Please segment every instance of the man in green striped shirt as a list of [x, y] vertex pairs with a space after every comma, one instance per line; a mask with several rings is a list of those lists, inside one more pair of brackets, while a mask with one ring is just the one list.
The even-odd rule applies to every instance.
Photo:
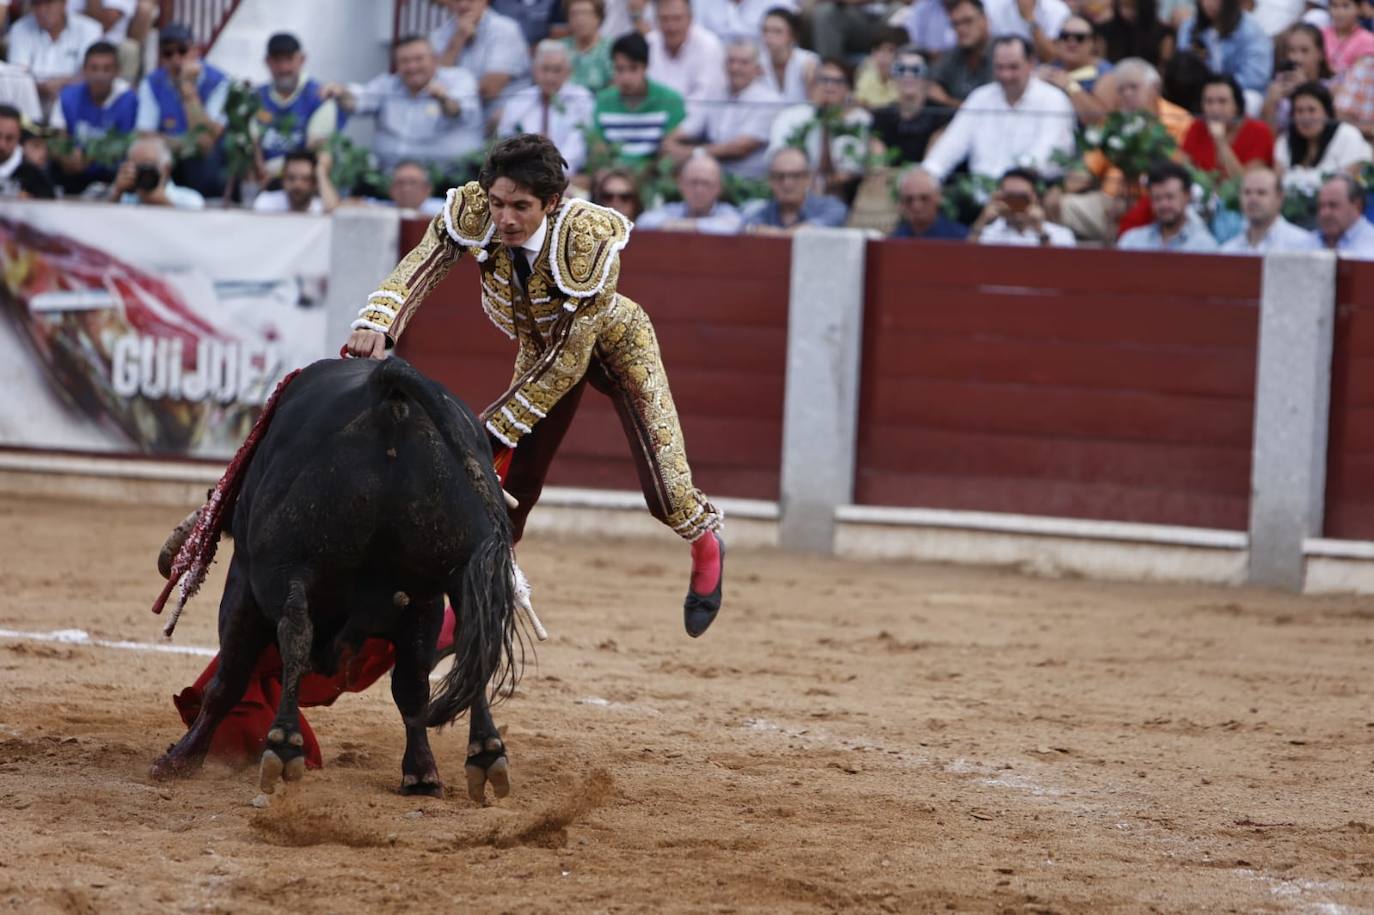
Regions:
[[683, 97], [672, 89], [647, 78], [649, 49], [646, 40], [636, 32], [619, 37], [612, 45], [613, 83], [597, 94], [594, 112], [594, 128], [598, 138], [618, 148], [618, 160], [633, 165], [656, 156], [664, 137], [685, 119], [685, 107]]

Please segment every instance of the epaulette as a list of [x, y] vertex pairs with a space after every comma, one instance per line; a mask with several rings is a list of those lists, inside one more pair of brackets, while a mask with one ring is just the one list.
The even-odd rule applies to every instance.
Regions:
[[593, 296], [600, 292], [614, 268], [620, 251], [628, 244], [632, 223], [620, 212], [579, 199], [569, 199], [560, 208], [553, 226], [549, 255], [550, 265], [555, 283], [562, 292], [571, 297], [582, 298]]
[[487, 195], [478, 182], [471, 181], [459, 188], [452, 188], [448, 191], [443, 213], [446, 230], [454, 242], [465, 247], [479, 249], [475, 254], [477, 261], [485, 261], [487, 253], [484, 248], [491, 240], [496, 229], [490, 217]]

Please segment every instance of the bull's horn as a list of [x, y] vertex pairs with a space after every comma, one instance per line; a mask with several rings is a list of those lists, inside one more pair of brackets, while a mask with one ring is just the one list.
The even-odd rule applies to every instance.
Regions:
[[513, 510], [519, 508], [519, 501], [503, 488], [502, 491], [506, 504], [509, 510]]

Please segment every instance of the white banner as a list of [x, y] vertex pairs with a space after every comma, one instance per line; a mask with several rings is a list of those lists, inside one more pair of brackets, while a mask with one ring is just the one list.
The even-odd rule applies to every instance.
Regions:
[[334, 353], [327, 344], [324, 300], [329, 269], [331, 224], [329, 218], [213, 210], [194, 212], [155, 207], [0, 201], [0, 445], [221, 458], [232, 455], [278, 380], [290, 370]]

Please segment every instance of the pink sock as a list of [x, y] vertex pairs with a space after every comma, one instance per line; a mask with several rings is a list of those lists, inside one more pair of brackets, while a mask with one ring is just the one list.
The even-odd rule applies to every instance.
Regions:
[[721, 573], [719, 544], [713, 532], [708, 532], [691, 543], [692, 571], [690, 587], [693, 592], [702, 595], [708, 595], [714, 592], [720, 580]]

